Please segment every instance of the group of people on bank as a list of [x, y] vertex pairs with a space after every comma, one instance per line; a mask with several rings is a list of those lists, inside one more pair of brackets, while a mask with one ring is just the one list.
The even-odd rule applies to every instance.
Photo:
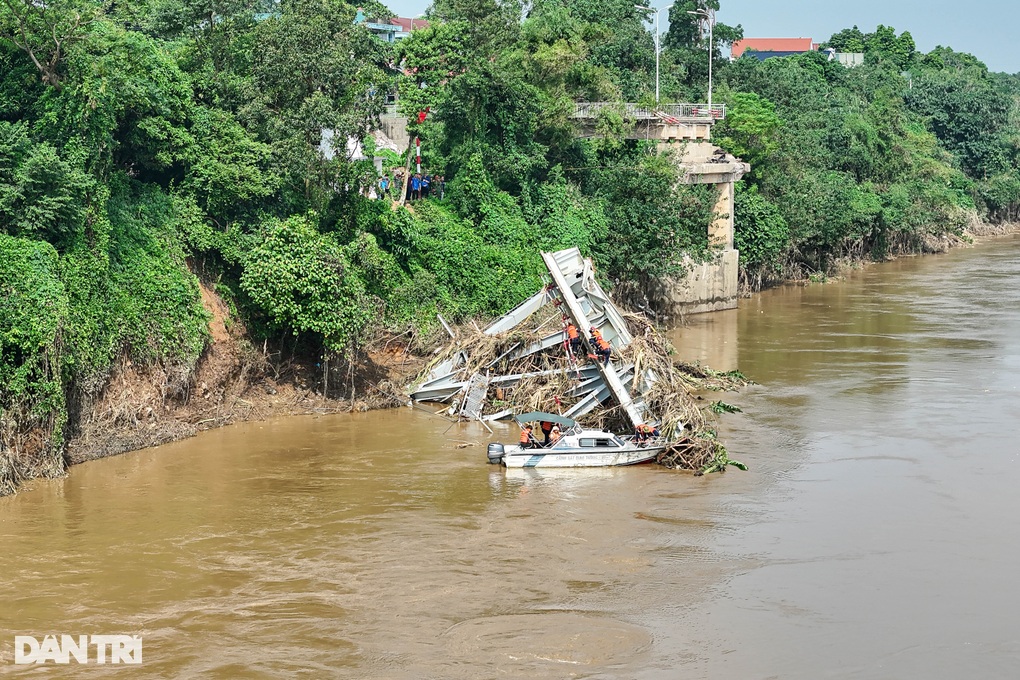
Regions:
[[441, 175], [434, 175], [428, 174], [416, 173], [410, 177], [409, 192], [407, 199], [413, 201], [427, 199], [431, 197], [442, 199], [445, 193], [445, 178]]
[[402, 188], [405, 193], [405, 199], [410, 201], [425, 200], [431, 198], [437, 198], [441, 200], [445, 197], [446, 178], [441, 175], [414, 173], [410, 175], [408, 181], [405, 181], [403, 169], [397, 168], [391, 181], [388, 172], [379, 178], [376, 189], [376, 197], [381, 200], [392, 199], [395, 192], [398, 199]]

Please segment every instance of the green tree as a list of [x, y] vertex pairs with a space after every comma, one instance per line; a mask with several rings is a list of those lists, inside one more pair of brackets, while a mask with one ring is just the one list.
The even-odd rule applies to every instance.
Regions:
[[390, 79], [383, 67], [390, 55], [385, 44], [373, 37], [363, 26], [353, 25], [354, 7], [337, 0], [286, 0], [279, 13], [255, 25], [252, 58], [253, 100], [237, 114], [257, 133], [257, 138], [271, 147], [272, 162], [281, 181], [276, 214], [289, 215], [312, 209], [319, 211], [324, 228], [352, 229], [354, 206], [359, 190], [375, 181], [368, 169], [348, 159], [347, 140], [362, 140], [381, 112]]
[[904, 99], [910, 109], [920, 115], [945, 147], [959, 157], [963, 169], [973, 177], [987, 178], [1005, 171], [1009, 162], [1009, 153], [1005, 136], [1008, 132], [1009, 116], [1013, 103], [1011, 95], [998, 88], [983, 64], [970, 55], [956, 53], [951, 50], [938, 48], [925, 57], [928, 63], [936, 63], [937, 67], [920, 69], [914, 76]]
[[25, 236], [42, 239], [61, 245], [69, 235], [82, 227], [85, 215], [83, 207], [89, 181], [80, 170], [63, 159], [55, 148], [45, 143], [35, 143], [30, 139], [26, 124], [20, 123], [12, 124], [0, 121], [0, 230], [15, 236]]
[[62, 380], [63, 333], [68, 322], [68, 299], [58, 275], [57, 253], [48, 243], [13, 237], [0, 233], [0, 494], [12, 493], [20, 477], [58, 474], [64, 470], [61, 450], [64, 407], [64, 386]]
[[660, 65], [660, 71], [666, 74], [664, 92], [670, 92], [674, 99], [692, 101], [703, 101], [707, 90], [709, 58], [711, 59], [713, 73], [717, 75], [729, 61], [722, 53], [735, 42], [743, 38], [743, 30], [740, 25], [734, 26], [716, 22], [712, 25], [711, 38], [711, 53], [709, 53], [709, 31], [705, 14], [710, 13], [713, 21], [720, 4], [718, 0], [682, 0], [673, 4], [669, 12], [669, 27], [662, 39], [663, 54], [660, 59], [666, 66]]
[[39, 76], [44, 83], [58, 89], [62, 86], [64, 59], [69, 48], [84, 39], [88, 32], [91, 24], [99, 19], [105, 11], [107, 3], [84, 0], [53, 0], [46, 2], [35, 2], [31, 0], [1, 0], [0, 5], [0, 38], [13, 44], [28, 56], [39, 72]]
[[518, 0], [436, 0], [429, 8], [427, 16], [431, 21], [448, 22], [463, 22], [472, 58], [480, 60], [487, 59], [502, 52], [518, 40], [524, 4]]
[[270, 220], [264, 225], [259, 244], [247, 254], [240, 280], [241, 288], [272, 327], [295, 334], [311, 333], [320, 338], [326, 349], [339, 352], [356, 345], [360, 333], [372, 318], [374, 305], [367, 297], [364, 284], [355, 268], [351, 266], [347, 251], [332, 235], [318, 233], [310, 218], [295, 216], [284, 221]]
[[865, 52], [867, 58], [888, 59], [894, 64], [896, 68], [903, 69], [907, 68], [915, 58], [916, 48], [915, 43], [910, 33], [905, 31], [897, 36], [894, 28], [879, 24], [875, 32], [865, 36]]
[[740, 255], [741, 270], [745, 280], [757, 288], [780, 275], [783, 269], [785, 252], [789, 246], [790, 233], [789, 228], [778, 207], [759, 194], [755, 186], [745, 187], [739, 184], [735, 198], [734, 219], [735, 227], [734, 244]]
[[601, 198], [610, 227], [606, 239], [595, 246], [598, 261], [609, 276], [632, 281], [683, 274], [686, 266], [686, 256], [705, 257], [708, 252], [707, 231], [714, 214], [714, 193], [711, 186], [678, 184], [675, 160], [668, 155], [650, 155], [639, 150], [619, 153], [615, 158], [602, 158], [600, 166], [590, 172], [586, 189]]
[[832, 35], [827, 42], [822, 44], [822, 48], [832, 48], [838, 52], [847, 53], [864, 53], [867, 46], [867, 39], [864, 33], [855, 25], [849, 29], [844, 29]]
[[746, 92], [735, 92], [726, 97], [727, 116], [714, 127], [713, 134], [715, 143], [735, 156], [751, 164], [750, 178], [759, 178], [771, 156], [779, 147], [778, 137], [783, 122], [776, 113], [774, 104], [754, 93]]

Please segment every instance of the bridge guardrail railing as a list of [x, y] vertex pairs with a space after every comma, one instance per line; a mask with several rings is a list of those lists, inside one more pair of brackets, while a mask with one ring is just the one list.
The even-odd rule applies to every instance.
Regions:
[[581, 119], [595, 118], [603, 110], [611, 110], [619, 112], [625, 119], [642, 120], [662, 120], [667, 122], [671, 119], [702, 121], [713, 121], [725, 118], [727, 107], [723, 104], [704, 104], [690, 103], [662, 104], [651, 108], [634, 103], [604, 102], [580, 102], [575, 104], [575, 110], [571, 117]]

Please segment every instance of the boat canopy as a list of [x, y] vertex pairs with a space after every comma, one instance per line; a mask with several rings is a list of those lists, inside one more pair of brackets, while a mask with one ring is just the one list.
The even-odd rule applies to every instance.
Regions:
[[544, 421], [559, 424], [568, 427], [573, 427], [576, 423], [573, 419], [564, 416], [542, 412], [529, 412], [523, 414], [515, 415], [514, 420], [520, 424], [536, 421]]

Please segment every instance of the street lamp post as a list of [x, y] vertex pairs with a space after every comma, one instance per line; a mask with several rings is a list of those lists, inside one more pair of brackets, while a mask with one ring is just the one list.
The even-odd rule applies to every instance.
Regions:
[[409, 34], [413, 32], [414, 20], [417, 18], [423, 18], [425, 14], [420, 14], [413, 17], [410, 20]]
[[688, 13], [694, 15], [702, 17], [707, 21], [709, 30], [708, 65], [708, 102], [709, 116], [713, 116], [712, 103], [712, 68], [714, 59], [713, 46], [713, 29], [715, 21], [715, 17], [714, 10], [707, 8], [703, 8], [695, 11], [688, 11]]
[[[660, 52], [660, 41], [659, 18], [662, 11], [668, 10], [674, 6], [671, 4], [655, 10], [655, 54], [656, 62], [655, 85], [655, 102], [657, 106], [660, 98], [659, 94]], [[653, 11], [653, 8], [638, 5], [634, 5], [635, 8], [647, 11]]]

